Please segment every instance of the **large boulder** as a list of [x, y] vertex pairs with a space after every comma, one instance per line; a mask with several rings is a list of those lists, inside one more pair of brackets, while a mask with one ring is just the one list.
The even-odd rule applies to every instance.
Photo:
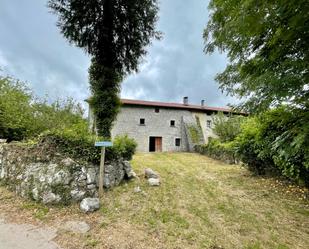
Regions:
[[85, 200], [84, 198], [80, 204], [80, 208], [83, 212], [87, 213], [89, 212], [93, 212], [99, 209], [100, 207], [100, 205], [99, 198], [85, 198]]

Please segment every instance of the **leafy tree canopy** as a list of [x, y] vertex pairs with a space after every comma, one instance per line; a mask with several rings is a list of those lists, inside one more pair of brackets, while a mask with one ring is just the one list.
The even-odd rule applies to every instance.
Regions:
[[245, 99], [241, 106], [250, 111], [260, 111], [272, 106], [278, 106], [283, 103], [288, 103], [293, 106], [308, 108], [309, 88], [309, 2], [305, 0], [263, 0], [259, 1], [247, 0], [211, 0], [209, 5], [210, 19], [204, 33], [206, 43], [205, 52], [212, 53], [216, 48], [227, 53], [230, 62], [225, 71], [217, 75], [216, 79], [219, 83], [222, 90], [230, 94]]
[[88, 54], [92, 56], [92, 64], [89, 70], [91, 91], [92, 93], [91, 104], [95, 115], [97, 130], [100, 136], [106, 137], [110, 137], [112, 124], [116, 117], [120, 103], [119, 99], [120, 85], [121, 81], [125, 75], [138, 70], [138, 64], [142, 56], [146, 54], [146, 46], [150, 44], [152, 38], [160, 38], [160, 32], [155, 30], [158, 9], [157, 0], [49, 0], [49, 7], [59, 16], [58, 25], [63, 35], [72, 43], [84, 49]]
[[34, 96], [26, 84], [18, 80], [8, 77], [4, 77], [0, 75], [0, 138], [5, 138], [9, 140], [20, 140], [34, 137], [45, 131], [48, 131], [70, 129], [74, 126], [79, 126], [79, 132], [81, 132], [83, 126], [83, 130], [88, 130], [88, 125], [86, 121], [83, 117], [83, 110], [80, 105], [70, 98], [63, 100], [59, 100], [59, 99], [52, 103], [48, 103], [47, 100], [41, 100]]
[[59, 17], [57, 24], [65, 38], [79, 47], [83, 48], [86, 52], [93, 56], [103, 64], [112, 66], [118, 70], [121, 74], [125, 72], [137, 71], [139, 59], [147, 53], [145, 48], [151, 41], [153, 37], [160, 38], [160, 33], [155, 30], [155, 25], [157, 18], [157, 10], [158, 12], [157, 0], [50, 0], [49, 5]]

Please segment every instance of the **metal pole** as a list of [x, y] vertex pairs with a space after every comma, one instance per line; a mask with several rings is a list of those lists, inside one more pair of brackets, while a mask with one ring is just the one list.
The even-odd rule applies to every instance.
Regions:
[[105, 147], [103, 146], [102, 145], [101, 154], [100, 166], [99, 173], [99, 197], [103, 197], [103, 192], [104, 176], [104, 169], [105, 153]]

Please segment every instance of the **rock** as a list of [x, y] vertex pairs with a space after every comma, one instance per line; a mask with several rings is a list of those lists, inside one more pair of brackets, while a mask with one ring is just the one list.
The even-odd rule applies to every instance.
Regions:
[[97, 176], [95, 168], [91, 168], [93, 167], [87, 169], [87, 184], [95, 183], [97, 178]]
[[75, 201], [79, 201], [83, 199], [86, 193], [85, 191], [80, 191], [82, 190], [74, 189], [76, 190], [71, 190], [70, 194], [73, 200]]
[[78, 181], [77, 184], [79, 187], [85, 187], [87, 184], [85, 180], [81, 181]]
[[93, 212], [99, 209], [100, 205], [99, 200], [99, 198], [85, 198], [85, 200], [84, 198], [80, 204], [80, 208], [83, 212], [87, 213], [89, 212]]
[[34, 188], [32, 191], [32, 196], [35, 201], [38, 201], [40, 197], [39, 196], [39, 192], [37, 188]]
[[75, 164], [75, 162], [70, 158], [66, 158], [62, 160], [61, 163], [63, 165], [67, 167], [69, 167]]
[[50, 182], [51, 184], [56, 185], [60, 184], [67, 185], [69, 184], [72, 178], [71, 177], [70, 173], [68, 171], [60, 170], [56, 172], [51, 179], [52, 179], [52, 182]]
[[138, 177], [137, 176], [137, 175], [132, 169], [128, 174], [127, 172], [127, 177], [130, 179]]
[[132, 169], [131, 165], [129, 161], [123, 161], [122, 164], [123, 164], [123, 168], [126, 174], [129, 175], [132, 170]]
[[109, 174], [104, 174], [104, 177], [103, 184], [105, 188], [111, 188], [114, 184], [115, 186], [114, 181], [115, 180], [111, 181], [111, 178]]
[[96, 188], [96, 185], [94, 184], [89, 184], [88, 186], [87, 184], [87, 189], [91, 190]]
[[147, 179], [152, 178], [157, 179], [159, 178], [159, 174], [151, 169], [150, 168], [146, 168], [145, 171], [145, 178], [149, 178]]
[[87, 175], [84, 173], [82, 173], [78, 175], [77, 179], [78, 181], [82, 181], [87, 179]]
[[79, 233], [83, 234], [88, 232], [90, 230], [90, 226], [85, 222], [83, 221], [69, 221], [65, 223], [63, 227], [64, 229], [75, 233]]
[[46, 192], [48, 193], [44, 193], [42, 198], [42, 202], [45, 204], [58, 203], [61, 201], [61, 197], [60, 196], [55, 194], [51, 192]]
[[149, 178], [148, 181], [149, 185], [152, 186], [159, 186], [160, 184], [160, 179], [156, 178]]
[[138, 193], [142, 191], [140, 187], [138, 186], [134, 188], [134, 193]]
[[[91, 163], [84, 162], [81, 164], [69, 157], [57, 152], [52, 151], [50, 156], [48, 150], [42, 150], [44, 146], [41, 148], [33, 148], [33, 154], [27, 154], [29, 151], [10, 144], [0, 144], [0, 181], [4, 180], [17, 194], [25, 198], [31, 198], [37, 201], [47, 204], [55, 204], [59, 203], [68, 204], [71, 202], [79, 202], [86, 197], [98, 197], [98, 166]], [[129, 162], [122, 159], [115, 159], [106, 162], [104, 174], [104, 188], [111, 188], [120, 184], [125, 179], [137, 177]], [[32, 148], [29, 152], [32, 153]]]
[[7, 139], [0, 139], [0, 143], [6, 143], [7, 141]]

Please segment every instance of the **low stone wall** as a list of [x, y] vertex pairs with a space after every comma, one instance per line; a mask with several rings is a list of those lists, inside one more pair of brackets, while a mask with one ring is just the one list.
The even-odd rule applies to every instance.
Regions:
[[224, 148], [218, 149], [214, 149], [213, 147], [210, 151], [209, 148], [206, 146], [208, 145], [197, 145], [194, 147], [195, 151], [195, 152], [205, 155], [213, 159], [218, 160], [224, 162], [228, 164], [239, 164], [240, 162], [236, 157], [235, 153], [229, 150], [225, 150]]
[[[86, 162], [82, 162], [62, 155], [54, 152], [50, 153], [45, 147], [24, 145], [20, 144], [12, 144], [0, 143], [0, 182], [6, 185], [20, 196], [48, 204], [66, 204], [79, 201], [86, 197], [97, 197], [98, 193], [98, 178], [99, 166]], [[110, 188], [119, 184], [122, 180], [132, 178], [134, 174], [128, 161], [119, 160], [111, 162], [105, 162], [104, 183], [105, 188]]]

